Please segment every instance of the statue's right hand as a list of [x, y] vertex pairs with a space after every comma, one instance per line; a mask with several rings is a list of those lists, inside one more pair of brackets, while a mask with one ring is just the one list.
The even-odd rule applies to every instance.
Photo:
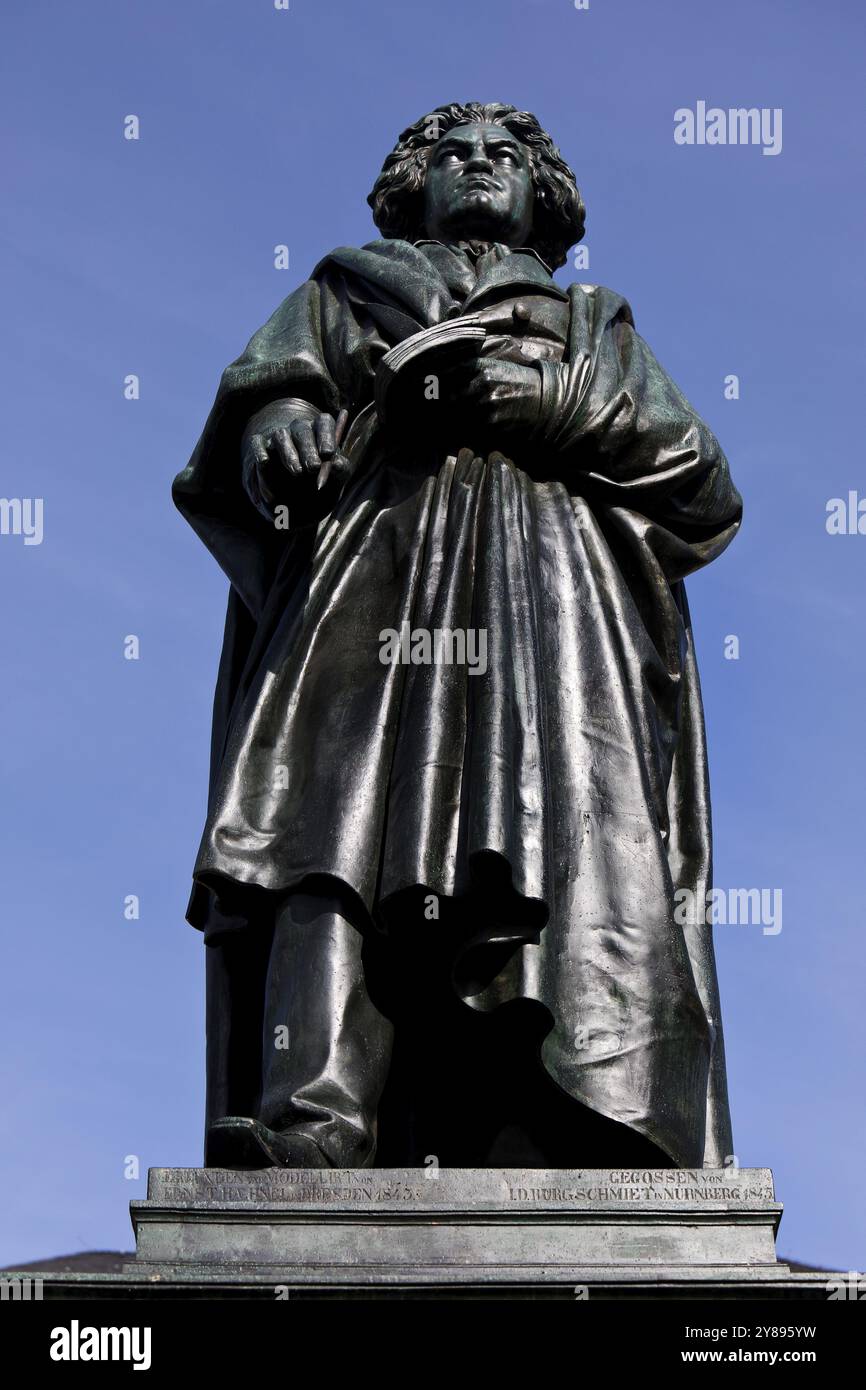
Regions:
[[244, 434], [242, 445], [242, 469], [244, 485], [252, 501], [263, 514], [272, 519], [275, 506], [288, 505], [301, 493], [309, 490], [310, 480], [316, 478], [325, 465], [330, 465], [329, 471], [339, 472], [343, 459], [339, 452], [339, 440], [346, 420], [321, 412], [314, 417], [295, 415], [266, 408], [251, 419]]

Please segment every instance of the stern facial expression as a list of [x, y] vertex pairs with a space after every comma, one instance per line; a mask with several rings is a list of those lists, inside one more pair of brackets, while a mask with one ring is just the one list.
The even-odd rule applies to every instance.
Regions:
[[524, 145], [504, 127], [495, 124], [469, 123], [452, 129], [437, 142], [429, 160], [424, 189], [426, 235], [447, 242], [475, 239], [501, 242], [510, 246], [528, 245], [533, 219], [534, 192], [528, 151]]

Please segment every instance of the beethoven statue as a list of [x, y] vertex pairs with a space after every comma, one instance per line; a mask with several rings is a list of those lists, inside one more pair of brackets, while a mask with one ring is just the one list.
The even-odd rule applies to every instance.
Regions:
[[187, 918], [203, 931], [207, 957], [207, 1107], [205, 1164], [232, 1167], [446, 1166], [720, 1166], [732, 1149], [715, 961], [705, 913], [680, 921], [681, 890], [703, 904], [711, 882], [711, 826], [702, 706], [684, 578], [723, 552], [739, 527], [742, 506], [719, 445], [636, 332], [628, 302], [602, 286], [559, 286], [551, 276], [583, 234], [584, 207], [572, 172], [534, 116], [500, 103], [443, 106], [402, 132], [368, 198], [382, 238], [327, 254], [226, 370], [194, 456], [174, 483], [175, 502], [232, 583], [214, 710], [210, 796]]

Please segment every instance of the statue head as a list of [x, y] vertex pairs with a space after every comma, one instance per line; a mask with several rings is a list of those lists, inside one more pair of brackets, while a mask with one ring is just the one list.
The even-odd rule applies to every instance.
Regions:
[[402, 132], [368, 198], [375, 222], [384, 237], [412, 240], [427, 238], [449, 242], [476, 239], [534, 248], [552, 270], [565, 263], [568, 249], [583, 237], [585, 210], [573, 173], [535, 116], [502, 103], [472, 103], [441, 106]]

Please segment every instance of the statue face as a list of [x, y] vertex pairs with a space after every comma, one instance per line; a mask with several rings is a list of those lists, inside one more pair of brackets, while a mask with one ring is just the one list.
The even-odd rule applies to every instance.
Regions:
[[494, 124], [468, 123], [452, 129], [438, 140], [429, 159], [424, 188], [426, 236], [447, 242], [472, 239], [498, 241], [511, 246], [527, 245], [532, 231], [534, 196], [528, 152], [523, 144], [504, 127]]

